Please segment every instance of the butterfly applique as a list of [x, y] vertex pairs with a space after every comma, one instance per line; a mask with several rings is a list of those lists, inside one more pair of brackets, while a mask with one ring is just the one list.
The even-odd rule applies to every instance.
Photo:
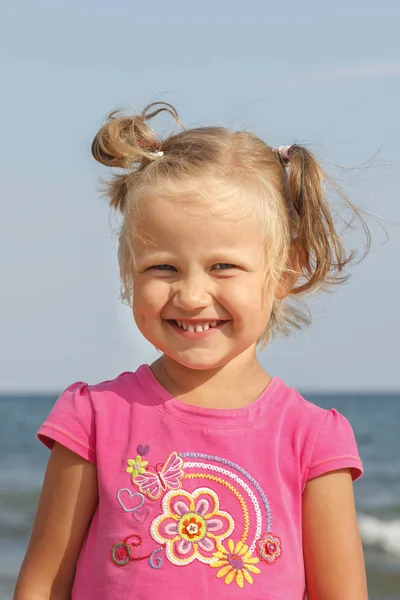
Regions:
[[144, 472], [139, 474], [133, 479], [133, 483], [138, 486], [140, 492], [148, 496], [154, 501], [160, 497], [166, 489], [175, 490], [181, 488], [181, 480], [184, 475], [183, 468], [183, 459], [174, 451], [169, 456], [164, 464], [157, 465], [156, 467], [149, 466], [145, 468]]

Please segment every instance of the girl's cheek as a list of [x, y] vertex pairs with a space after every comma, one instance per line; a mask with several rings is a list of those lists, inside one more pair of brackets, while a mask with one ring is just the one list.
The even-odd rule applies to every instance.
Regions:
[[147, 311], [151, 310], [156, 311], [163, 307], [168, 302], [168, 287], [159, 282], [151, 284], [150, 283], [137, 289], [135, 301], [138, 307], [140, 305], [142, 310]]

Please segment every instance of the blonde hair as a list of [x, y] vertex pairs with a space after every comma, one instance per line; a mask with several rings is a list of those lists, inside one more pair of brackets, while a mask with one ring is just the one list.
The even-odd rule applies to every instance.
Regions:
[[[265, 249], [268, 268], [265, 278], [266, 283], [272, 276], [277, 283], [285, 274], [289, 277], [297, 269], [299, 277], [296, 284], [289, 290], [292, 297], [345, 281], [344, 269], [353, 257], [353, 252], [347, 252], [335, 226], [331, 210], [325, 194], [326, 182], [340, 193], [336, 185], [325, 173], [311, 152], [301, 145], [292, 145], [289, 149], [289, 160], [250, 132], [232, 131], [222, 127], [203, 127], [184, 130], [174, 106], [160, 101], [149, 105], [137, 116], [126, 116], [117, 112], [111, 113], [92, 141], [92, 153], [95, 159], [104, 165], [123, 169], [107, 182], [107, 193], [111, 207], [121, 212], [123, 218], [119, 236], [119, 260], [123, 299], [131, 305], [133, 296], [132, 278], [134, 259], [132, 248], [132, 236], [138, 234], [135, 225], [141, 198], [159, 188], [169, 191], [178, 198], [181, 184], [183, 189], [201, 180], [209, 184], [196, 187], [203, 199], [216, 203], [239, 191], [244, 198], [255, 200], [252, 207], [248, 204], [249, 210], [257, 210], [261, 228], [265, 236]], [[300, 327], [311, 322], [308, 313], [290, 304], [287, 299], [274, 301], [271, 317], [264, 333], [258, 341], [263, 348], [271, 336], [277, 332], [287, 334], [292, 327]], [[163, 111], [171, 116], [175, 126], [182, 129], [161, 140], [147, 123]], [[347, 205], [359, 220], [366, 236], [366, 251], [369, 246], [369, 230], [358, 210], [341, 194]]]

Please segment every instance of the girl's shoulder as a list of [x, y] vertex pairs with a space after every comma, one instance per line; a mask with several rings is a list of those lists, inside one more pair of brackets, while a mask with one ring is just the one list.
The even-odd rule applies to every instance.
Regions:
[[286, 386], [286, 392], [283, 397], [280, 408], [275, 417], [280, 423], [284, 437], [292, 439], [300, 451], [302, 462], [305, 466], [303, 482], [304, 486], [307, 481], [330, 471], [346, 468], [351, 468], [353, 480], [357, 479], [364, 473], [358, 450], [355, 436], [352, 426], [347, 418], [335, 408], [325, 409], [306, 399], [295, 389]]
[[37, 438], [51, 450], [55, 442], [61, 443], [87, 460], [96, 464], [96, 444], [99, 430], [104, 431], [110, 428], [116, 429], [128, 418], [130, 406], [135, 400], [144, 398], [139, 381], [136, 375], [143, 366], [135, 372], [125, 371], [113, 379], [103, 381], [96, 384], [90, 384], [78, 381], [68, 386], [61, 394], [37, 432]]
[[292, 423], [297, 429], [316, 430], [324, 429], [331, 430], [348, 430], [351, 426], [347, 418], [334, 407], [328, 409], [322, 407], [303, 396], [297, 389], [289, 387], [280, 379], [281, 386], [284, 391], [281, 395], [281, 399], [279, 403], [279, 409], [277, 412], [277, 419], [283, 419], [288, 423]]
[[97, 383], [90, 383], [83, 381], [78, 381], [71, 384], [61, 393], [54, 406], [67, 406], [72, 403], [77, 407], [81, 405], [94, 410], [102, 408], [112, 401], [114, 408], [117, 400], [131, 402], [135, 399], [135, 394], [139, 393], [144, 391], [141, 382], [141, 373], [149, 368], [147, 365], [140, 365], [136, 371], [124, 371], [113, 378], [101, 381]]

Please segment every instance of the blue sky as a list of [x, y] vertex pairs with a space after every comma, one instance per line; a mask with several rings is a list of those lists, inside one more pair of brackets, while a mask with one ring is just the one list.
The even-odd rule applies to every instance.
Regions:
[[[270, 372], [305, 390], [391, 390], [400, 388], [398, 367], [400, 328], [398, 304], [399, 293], [400, 221], [399, 177], [400, 173], [400, 47], [398, 41], [400, 3], [390, 2], [284, 2], [172, 2], [97, 1], [22, 1], [4, 4], [0, 26], [1, 116], [0, 173], [0, 272], [0, 391], [59, 390], [77, 379], [95, 383], [154, 359], [158, 355], [136, 330], [128, 309], [120, 303], [114, 222], [96, 187], [103, 170], [90, 156], [90, 143], [106, 112], [121, 105], [139, 108], [156, 98], [174, 103], [186, 127], [218, 123], [235, 129], [248, 128], [273, 145], [306, 143], [340, 179], [341, 186], [362, 209], [383, 217], [389, 237], [387, 244], [381, 227], [372, 220], [373, 251], [355, 271], [349, 283], [332, 294], [312, 301], [315, 322], [308, 331], [272, 343], [260, 358]], [[350, 167], [365, 166], [341, 172], [336, 165]], [[360, 244], [359, 237], [348, 241]]]

